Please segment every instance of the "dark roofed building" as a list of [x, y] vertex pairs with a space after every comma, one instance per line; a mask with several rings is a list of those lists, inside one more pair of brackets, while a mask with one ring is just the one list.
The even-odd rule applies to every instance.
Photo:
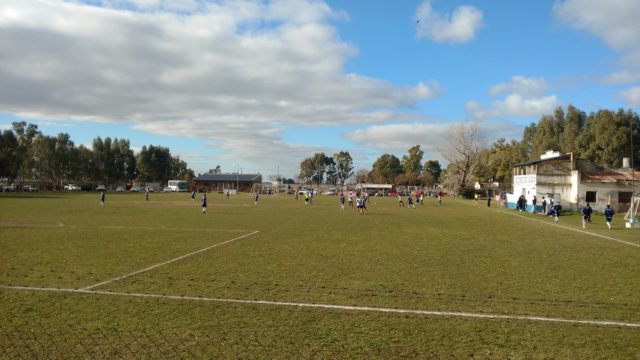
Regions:
[[221, 193], [228, 189], [233, 189], [239, 192], [251, 192], [254, 184], [263, 182], [261, 174], [219, 174], [207, 173], [199, 176], [194, 179], [195, 186], [197, 191], [203, 191], [210, 192], [212, 191]]

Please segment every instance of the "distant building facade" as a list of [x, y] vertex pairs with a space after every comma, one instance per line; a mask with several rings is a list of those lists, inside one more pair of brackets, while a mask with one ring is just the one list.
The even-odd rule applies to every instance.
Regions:
[[603, 211], [608, 203], [618, 213], [627, 211], [630, 205], [633, 193], [633, 178], [640, 186], [640, 172], [634, 171], [630, 168], [609, 169], [587, 161], [575, 158], [571, 153], [565, 154], [549, 151], [538, 160], [514, 165], [513, 170], [513, 195], [508, 197], [509, 207], [515, 207], [515, 202], [520, 195], [524, 195], [527, 200], [527, 208], [531, 209], [533, 196], [537, 196], [537, 205], [541, 206], [542, 198], [553, 199], [565, 209], [577, 210], [589, 203], [595, 211]]
[[193, 184], [195, 190], [199, 192], [215, 192], [222, 193], [228, 190], [234, 190], [237, 192], [251, 192], [255, 184], [263, 183], [261, 174], [224, 174], [206, 173], [195, 178]]

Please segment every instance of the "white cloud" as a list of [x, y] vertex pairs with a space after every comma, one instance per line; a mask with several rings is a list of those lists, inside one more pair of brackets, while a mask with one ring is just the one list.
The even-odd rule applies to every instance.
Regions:
[[[376, 125], [346, 133], [347, 137], [362, 146], [377, 149], [382, 152], [398, 153], [406, 153], [407, 149], [416, 144], [420, 144], [422, 149], [425, 153], [425, 158], [440, 159], [439, 150], [447, 146], [451, 129], [461, 122], [426, 123]], [[480, 124], [480, 136], [492, 142], [501, 137], [509, 139], [521, 136], [521, 127], [509, 122], [501, 121], [499, 122], [484, 122]]]
[[640, 1], [634, 0], [592, 0], [588, 1], [578, 0], [566, 0], [557, 2], [554, 6], [554, 12], [559, 19], [577, 29], [585, 30], [604, 41], [606, 45], [624, 54], [620, 65], [626, 69], [614, 76], [615, 81], [625, 80], [618, 75], [624, 75], [624, 71], [631, 69], [640, 70], [640, 21], [637, 20], [640, 13]]
[[620, 97], [626, 101], [629, 105], [634, 106], [640, 106], [640, 86], [637, 86], [624, 90], [619, 93], [619, 97]]
[[535, 117], [550, 113], [560, 104], [556, 95], [549, 95], [545, 96], [548, 86], [546, 81], [542, 78], [515, 76], [510, 81], [498, 84], [490, 88], [489, 93], [494, 96], [505, 94], [504, 98], [492, 101], [490, 106], [486, 106], [473, 100], [469, 101], [465, 104], [465, 109], [472, 119], [479, 120], [509, 116], [521, 118]]
[[632, 71], [630, 70], [623, 70], [614, 72], [602, 78], [602, 82], [609, 84], [623, 84], [640, 82], [640, 69]]
[[474, 39], [477, 31], [483, 26], [483, 15], [482, 11], [473, 6], [467, 5], [458, 6], [451, 15], [444, 13], [439, 13], [432, 8], [431, 0], [426, 0], [416, 9], [415, 18], [417, 22], [416, 36], [419, 38], [428, 38], [436, 42], [464, 43]]
[[[281, 128], [290, 125], [312, 126], [378, 123], [395, 119], [399, 109], [414, 106], [418, 101], [436, 96], [440, 88], [437, 82], [419, 82], [414, 86], [400, 86], [381, 80], [343, 71], [346, 63], [358, 50], [340, 39], [331, 21], [345, 18], [345, 14], [333, 11], [325, 2], [314, 0], [234, 1], [102, 0], [97, 7], [74, 1], [30, 0], [0, 0], [0, 111], [33, 118], [113, 122], [133, 122], [136, 128], [159, 134], [209, 137], [215, 146], [222, 146], [230, 157], [250, 157], [251, 150], [261, 154], [283, 148]], [[249, 147], [252, 141], [264, 147]]]
[[538, 96], [545, 93], [548, 87], [546, 81], [542, 78], [518, 76], [513, 76], [510, 82], [502, 83], [496, 85], [490, 88], [489, 93], [494, 96], [503, 93], [512, 93], [524, 96]]

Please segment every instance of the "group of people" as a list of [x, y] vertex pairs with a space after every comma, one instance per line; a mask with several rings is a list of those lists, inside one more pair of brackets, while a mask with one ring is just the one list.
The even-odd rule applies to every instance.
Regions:
[[[408, 193], [407, 196], [407, 208], [411, 207], [415, 209], [416, 208], [415, 204], [416, 204], [424, 205], [424, 194], [420, 193], [416, 193], [415, 196], [415, 203], [411, 194], [412, 193]], [[398, 201], [399, 207], [405, 207], [403, 200], [403, 198], [399, 193], [397, 197]], [[439, 204], [441, 204], [441, 199], [439, 196]]]
[[[542, 214], [553, 217], [555, 223], [558, 223], [561, 210], [561, 206], [550, 197], [548, 202], [545, 197], [542, 197]], [[582, 227], [585, 228], [592, 222], [591, 215], [592, 217], [593, 209], [588, 202], [585, 207], [583, 207], [581, 211], [582, 221]], [[614, 211], [608, 203], [604, 211], [605, 218], [608, 229], [611, 229], [611, 225]], [[526, 207], [527, 201], [525, 196], [521, 195], [517, 200], [516, 207], [519, 211], [526, 211]], [[532, 201], [532, 213], [536, 213], [536, 207], [537, 199], [534, 194]]]
[[[586, 229], [586, 226], [592, 222], [591, 217], [593, 210], [588, 202], [585, 207], [581, 209], [582, 221], [582, 227]], [[612, 209], [608, 203], [604, 211], [605, 218], [607, 227], [610, 231], [611, 228], [611, 224], [614, 213], [613, 209]]]

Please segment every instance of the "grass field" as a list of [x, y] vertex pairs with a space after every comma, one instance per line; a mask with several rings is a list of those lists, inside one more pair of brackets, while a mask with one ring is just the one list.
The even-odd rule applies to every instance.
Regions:
[[210, 194], [208, 214], [203, 215], [187, 194], [153, 194], [147, 203], [141, 194], [107, 194], [107, 205], [101, 209], [97, 193], [0, 194], [0, 357], [92, 357], [337, 358], [640, 358], [640, 232], [624, 229], [622, 215], [614, 216], [614, 228], [608, 232], [601, 215], [583, 232], [578, 215], [562, 216], [558, 227], [550, 218], [446, 198], [440, 208], [432, 198], [416, 209], [398, 208], [395, 199], [371, 198], [367, 215], [357, 215], [354, 209], [340, 210], [337, 196], [318, 196], [311, 207], [290, 196], [263, 196], [256, 207], [248, 194], [229, 198]]

